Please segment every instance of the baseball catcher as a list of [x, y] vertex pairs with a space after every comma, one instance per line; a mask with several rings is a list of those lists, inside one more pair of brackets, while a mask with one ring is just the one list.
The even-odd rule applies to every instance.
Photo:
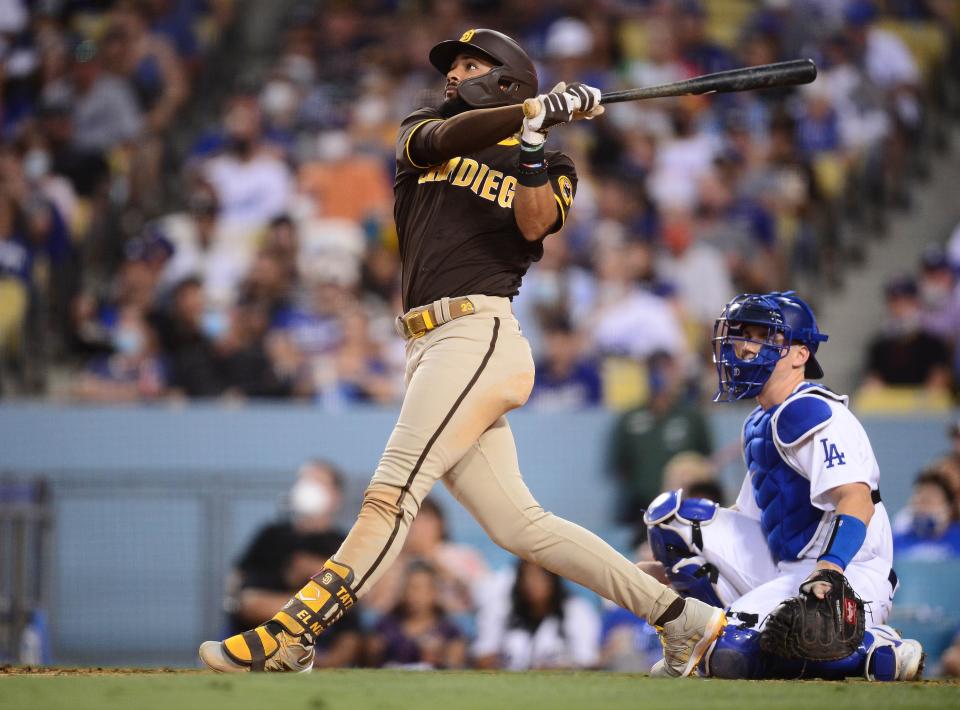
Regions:
[[720, 385], [715, 401], [731, 402], [756, 397], [757, 405], [743, 424], [742, 443], [747, 472], [734, 508], [724, 509], [705, 499], [684, 499], [680, 490], [661, 494], [644, 515], [655, 557], [664, 565], [674, 588], [683, 594], [727, 609], [731, 621], [700, 663], [701, 674], [729, 678], [842, 678], [861, 675], [870, 680], [914, 680], [922, 674], [922, 647], [885, 624], [898, 583], [893, 568], [890, 524], [879, 492], [879, 469], [865, 430], [847, 407], [847, 398], [809, 380], [824, 377], [815, 353], [828, 336], [820, 331], [811, 308], [793, 292], [740, 295], [726, 304], [714, 327], [713, 352]]

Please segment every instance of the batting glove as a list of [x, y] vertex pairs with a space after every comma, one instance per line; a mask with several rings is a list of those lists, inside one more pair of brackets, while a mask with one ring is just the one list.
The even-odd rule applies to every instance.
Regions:
[[538, 96], [534, 99], [528, 99], [524, 105], [525, 116], [521, 136], [522, 141], [530, 146], [542, 145], [550, 128], [559, 124], [572, 121], [577, 105], [572, 95], [565, 93], [566, 85], [562, 82], [554, 87], [550, 93]]
[[605, 111], [604, 107], [600, 105], [601, 93], [599, 89], [587, 85], [579, 82], [575, 82], [566, 86], [564, 93], [570, 96], [575, 104], [574, 111], [573, 120], [590, 120], [600, 115]]

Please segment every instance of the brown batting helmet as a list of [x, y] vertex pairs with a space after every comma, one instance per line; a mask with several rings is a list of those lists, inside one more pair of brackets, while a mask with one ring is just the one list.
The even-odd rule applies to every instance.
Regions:
[[444, 75], [448, 72], [456, 56], [462, 53], [473, 54], [494, 64], [494, 68], [487, 74], [461, 82], [457, 87], [460, 98], [468, 105], [474, 108], [496, 107], [522, 103], [525, 99], [537, 96], [538, 80], [535, 66], [526, 53], [514, 40], [502, 33], [487, 29], [472, 29], [467, 31], [457, 40], [446, 40], [434, 46], [429, 55], [430, 62]]

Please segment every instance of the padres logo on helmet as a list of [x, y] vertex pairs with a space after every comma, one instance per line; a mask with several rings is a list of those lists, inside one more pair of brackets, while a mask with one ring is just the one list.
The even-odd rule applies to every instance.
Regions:
[[538, 82], [535, 66], [526, 53], [513, 39], [502, 33], [488, 29], [469, 29], [461, 35], [460, 40], [446, 40], [434, 46], [429, 55], [430, 63], [445, 75], [458, 55], [464, 53], [478, 57], [493, 64], [494, 68], [486, 74], [461, 82], [458, 87], [460, 98], [472, 108], [503, 106], [522, 103], [525, 99], [537, 96]]

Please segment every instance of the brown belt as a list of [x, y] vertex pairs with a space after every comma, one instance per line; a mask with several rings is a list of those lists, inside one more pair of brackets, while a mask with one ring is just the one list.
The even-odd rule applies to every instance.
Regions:
[[452, 320], [475, 313], [475, 306], [467, 297], [441, 298], [427, 306], [414, 308], [396, 319], [396, 329], [399, 335], [406, 339], [420, 338], [430, 331]]

